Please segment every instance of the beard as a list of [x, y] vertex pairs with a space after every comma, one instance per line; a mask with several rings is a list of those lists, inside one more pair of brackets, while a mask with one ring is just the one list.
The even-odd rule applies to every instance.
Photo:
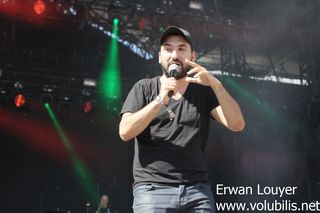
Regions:
[[180, 61], [176, 61], [176, 65], [177, 63], [180, 67], [180, 69], [178, 70], [176, 69], [177, 72], [176, 73], [174, 76], [171, 76], [170, 72], [169, 71], [169, 67], [171, 64], [166, 66], [162, 64], [161, 63], [162, 70], [165, 75], [168, 79], [169, 77], [173, 77], [177, 80], [184, 78], [186, 75], [187, 77], [187, 73], [190, 69], [191, 71], [191, 66], [189, 65], [184, 66]]

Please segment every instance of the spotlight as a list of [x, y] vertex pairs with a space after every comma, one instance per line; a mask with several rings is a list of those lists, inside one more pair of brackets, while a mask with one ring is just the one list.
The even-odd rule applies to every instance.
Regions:
[[75, 16], [79, 13], [78, 12], [74, 6], [69, 6], [71, 7], [66, 7], [63, 11], [64, 14], [67, 15], [71, 16]]
[[95, 122], [97, 107], [97, 102], [96, 100], [91, 93], [91, 92], [86, 89], [84, 89], [81, 91], [80, 104], [81, 110], [84, 118], [94, 123]]
[[46, 8], [46, 7], [45, 3], [41, 0], [37, 0], [34, 4], [34, 10], [37, 15], [41, 15], [45, 12]]
[[5, 89], [0, 89], [0, 95], [6, 95], [7, 93]]
[[22, 83], [20, 82], [15, 82], [14, 85], [14, 92], [13, 90], [12, 96], [14, 104], [15, 107], [19, 108], [23, 107], [26, 103], [26, 98], [23, 92], [22, 91], [24, 87]]
[[85, 113], [90, 113], [92, 109], [92, 104], [90, 100], [89, 100], [87, 101], [86, 101], [84, 105], [83, 110]]
[[80, 105], [82, 109], [83, 112], [86, 113], [90, 113], [92, 110], [92, 106], [93, 108], [92, 104], [91, 99], [90, 95], [91, 96], [90, 92], [86, 89], [83, 89], [81, 92]]
[[119, 22], [119, 19], [118, 18], [114, 18], [113, 21], [114, 26], [118, 26]]
[[23, 107], [25, 105], [26, 101], [26, 99], [24, 95], [20, 93], [18, 94], [16, 94], [14, 100], [14, 105], [18, 108]]
[[40, 97], [40, 101], [41, 105], [44, 105], [46, 103], [52, 106], [53, 102], [53, 93], [55, 92], [54, 88], [48, 85], [45, 85], [42, 89]]
[[21, 82], [15, 82], [14, 87], [16, 90], [22, 90], [24, 86], [23, 85]]
[[72, 15], [76, 16], [78, 13], [76, 9], [75, 10], [74, 6], [71, 6], [69, 9], [69, 10], [71, 14]]
[[91, 93], [86, 89], [84, 89], [81, 91], [81, 95], [86, 97], [90, 97]]
[[86, 78], [83, 80], [83, 86], [92, 87], [96, 87], [97, 83], [98, 82], [94, 79]]
[[189, 8], [191, 9], [198, 10], [203, 10], [203, 3], [201, 1], [197, 0], [191, 0], [189, 4]]

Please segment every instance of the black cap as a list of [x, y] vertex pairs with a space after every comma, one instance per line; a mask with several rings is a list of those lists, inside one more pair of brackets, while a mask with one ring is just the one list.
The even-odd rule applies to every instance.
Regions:
[[171, 26], [167, 28], [163, 31], [160, 41], [161, 46], [162, 45], [166, 38], [171, 35], [180, 35], [184, 37], [188, 42], [191, 46], [192, 49], [193, 47], [192, 38], [191, 34], [187, 31], [181, 28], [175, 26]]

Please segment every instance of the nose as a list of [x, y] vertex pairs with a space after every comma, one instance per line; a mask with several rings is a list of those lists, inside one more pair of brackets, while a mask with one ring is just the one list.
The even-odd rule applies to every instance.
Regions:
[[178, 55], [176, 50], [174, 50], [173, 52], [172, 50], [171, 57], [173, 60], [174, 60], [178, 58]]

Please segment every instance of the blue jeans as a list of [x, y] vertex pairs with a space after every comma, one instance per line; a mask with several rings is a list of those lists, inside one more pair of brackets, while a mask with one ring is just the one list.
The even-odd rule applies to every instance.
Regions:
[[149, 183], [133, 188], [133, 194], [134, 198], [133, 209], [135, 213], [215, 213], [214, 202], [210, 183], [196, 183], [192, 185], [166, 185], [153, 183]]

